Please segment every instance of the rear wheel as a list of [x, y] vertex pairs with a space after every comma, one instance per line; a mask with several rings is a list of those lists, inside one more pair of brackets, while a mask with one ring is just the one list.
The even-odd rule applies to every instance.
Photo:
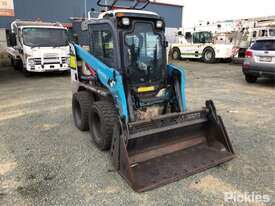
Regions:
[[94, 141], [97, 147], [101, 150], [109, 150], [111, 146], [113, 132], [114, 128], [117, 123], [117, 115], [114, 104], [108, 101], [97, 101], [99, 102], [95, 102], [91, 108], [89, 115], [89, 122], [90, 134]]
[[246, 75], [245, 76], [245, 80], [249, 83], [255, 83], [257, 81], [257, 77], [256, 76]]
[[174, 48], [172, 54], [172, 59], [175, 60], [180, 60], [181, 58], [181, 53], [179, 49], [180, 48]]
[[223, 61], [226, 63], [230, 63], [234, 60], [232, 58], [228, 58]]
[[203, 51], [202, 58], [205, 63], [215, 63], [216, 59], [215, 56], [215, 52], [213, 48], [209, 47], [210, 48], [207, 48]]
[[75, 125], [79, 130], [84, 131], [88, 131], [89, 129], [88, 119], [90, 108], [93, 102], [93, 97], [86, 91], [81, 91], [73, 95], [72, 102], [72, 107], [73, 117]]

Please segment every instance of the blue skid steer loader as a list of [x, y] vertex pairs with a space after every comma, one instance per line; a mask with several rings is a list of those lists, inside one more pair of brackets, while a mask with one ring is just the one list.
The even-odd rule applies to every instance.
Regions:
[[216, 114], [216, 110], [212, 101], [206, 101], [206, 105], [202, 110], [186, 112], [185, 79], [184, 70], [174, 65], [167, 65], [165, 30], [165, 22], [158, 14], [142, 10], [149, 4], [149, 0], [130, 1], [131, 5], [125, 5], [125, 1], [118, 5], [122, 1], [114, 0], [106, 4], [98, 0], [98, 6], [103, 7], [108, 11], [100, 13], [98, 17], [87, 20], [89, 39], [89, 49], [84, 49], [76, 44], [71, 45], [72, 54], [70, 59], [72, 88], [73, 92], [72, 106], [74, 121], [77, 128], [82, 131], [88, 130], [96, 146], [101, 150], [110, 150], [112, 161], [115, 168], [134, 190], [138, 192], [143, 192], [197, 173], [230, 160], [234, 157], [234, 152], [221, 117]]

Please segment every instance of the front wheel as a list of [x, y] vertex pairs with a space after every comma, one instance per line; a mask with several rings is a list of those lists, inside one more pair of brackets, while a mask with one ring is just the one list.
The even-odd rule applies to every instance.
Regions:
[[174, 48], [172, 52], [172, 59], [175, 60], [180, 60], [181, 58], [181, 53], [179, 48]]
[[234, 58], [227, 58], [223, 61], [226, 63], [232, 63], [233, 59]]
[[113, 133], [114, 128], [117, 123], [117, 115], [115, 107], [113, 103], [108, 101], [97, 101], [99, 102], [95, 102], [91, 108], [89, 115], [89, 122], [90, 134], [94, 141], [97, 147], [101, 150], [109, 150], [111, 146]]
[[23, 67], [22, 70], [24, 76], [27, 77], [31, 77], [32, 73], [27, 70], [27, 69]]
[[21, 60], [17, 60], [11, 59], [12, 67], [13, 65], [14, 70], [18, 71], [22, 71], [24, 68], [23, 69], [23, 64]]
[[215, 63], [216, 59], [215, 57], [215, 53], [214, 49], [209, 47], [210, 48], [207, 48], [203, 51], [202, 58], [205, 63]]
[[257, 77], [256, 76], [246, 75], [245, 76], [245, 80], [249, 83], [255, 83], [257, 81]]

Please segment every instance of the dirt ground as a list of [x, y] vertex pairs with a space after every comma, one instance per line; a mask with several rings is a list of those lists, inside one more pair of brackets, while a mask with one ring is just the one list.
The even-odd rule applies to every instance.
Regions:
[[[139, 194], [134, 192], [113, 169], [108, 153], [98, 151], [87, 133], [79, 132], [73, 124], [71, 108], [70, 76], [56, 74], [38, 75], [28, 78], [8, 67], [0, 68], [0, 205], [126, 205], [142, 205], [146, 206], [157, 205], [194, 205], [198, 206], [243, 205], [275, 205], [275, 91], [274, 82], [264, 79], [255, 84], [247, 84], [244, 79], [239, 65], [221, 64], [206, 65], [201, 62], [173, 62], [186, 68], [188, 109], [190, 110], [202, 107], [206, 99], [213, 99], [219, 113], [223, 118], [237, 156], [234, 160], [215, 168], [146, 193]], [[224, 202], [225, 193], [233, 193], [240, 196], [248, 194], [269, 195], [270, 202], [254, 202], [248, 203]]]
[[2, 52], [2, 49], [0, 45], [0, 67], [3, 66], [8, 66], [10, 63], [10, 61], [7, 54], [8, 53]]

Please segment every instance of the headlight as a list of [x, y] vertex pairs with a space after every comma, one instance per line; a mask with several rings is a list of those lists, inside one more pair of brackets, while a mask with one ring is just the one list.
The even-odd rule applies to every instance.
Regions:
[[29, 59], [28, 62], [29, 65], [34, 66], [35, 64], [34, 60], [33, 59]]
[[68, 64], [69, 66], [70, 62], [70, 57], [66, 57], [66, 64]]
[[164, 24], [165, 23], [161, 20], [158, 20], [156, 23], [156, 28], [160, 29], [163, 28]]
[[130, 24], [130, 19], [126, 17], [124, 17], [123, 19], [122, 17], [122, 22], [123, 26], [129, 26]]

